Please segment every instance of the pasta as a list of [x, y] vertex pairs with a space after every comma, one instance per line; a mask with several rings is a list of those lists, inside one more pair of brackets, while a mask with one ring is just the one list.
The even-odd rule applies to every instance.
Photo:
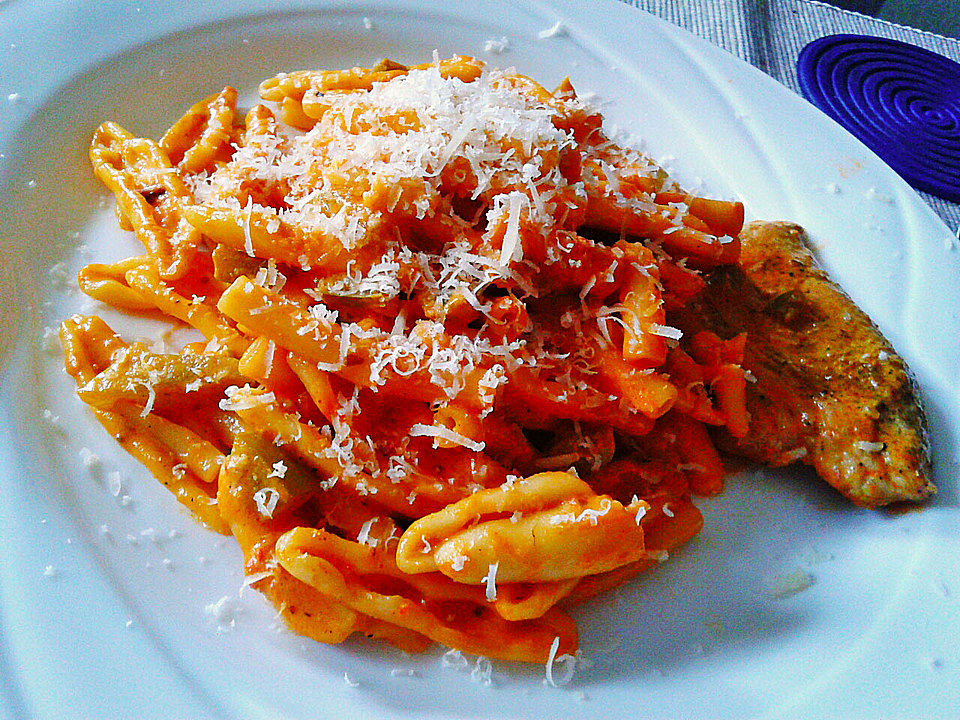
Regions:
[[140, 138], [109, 121], [96, 130], [89, 153], [97, 177], [116, 195], [118, 221], [141, 241], [145, 254], [111, 264], [88, 265], [79, 276], [84, 292], [124, 311], [162, 316], [203, 336], [176, 352], [158, 353], [141, 343], [127, 344], [96, 316], [73, 316], [60, 326], [67, 369], [98, 420], [206, 525], [240, 543], [248, 577], [296, 632], [330, 644], [361, 632], [410, 651], [434, 642], [493, 658], [541, 663], [578, 650], [577, 629], [566, 608], [635, 576], [696, 534], [703, 523], [691, 495], [720, 492], [724, 469], [706, 427], [721, 426], [738, 438], [747, 432], [742, 337], [724, 340], [706, 331], [689, 338], [667, 324], [668, 312], [681, 307], [703, 286], [702, 271], [738, 259], [742, 205], [690, 195], [648, 158], [607, 138], [599, 115], [565, 82], [552, 92], [526, 77], [459, 56], [411, 67], [385, 60], [374, 67], [281, 74], [260, 85], [261, 101], [240, 118], [231, 87], [194, 105], [159, 141]]

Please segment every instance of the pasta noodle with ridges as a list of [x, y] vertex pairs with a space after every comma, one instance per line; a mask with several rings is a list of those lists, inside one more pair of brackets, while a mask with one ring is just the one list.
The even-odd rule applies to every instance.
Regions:
[[148, 313], [194, 329], [205, 338], [166, 355], [122, 340], [96, 317], [74, 316], [60, 327], [68, 370], [99, 421], [208, 527], [235, 537], [245, 556], [245, 571], [295, 632], [329, 643], [362, 632], [411, 651], [436, 643], [493, 658], [537, 662], [578, 650], [577, 628], [564, 608], [625, 581], [695, 535], [703, 523], [690, 495], [719, 492], [724, 470], [704, 425], [746, 432], [741, 341], [686, 337], [667, 324], [667, 311], [683, 306], [703, 285], [702, 271], [737, 260], [743, 206], [689, 195], [649, 158], [606, 137], [598, 112], [580, 100], [567, 80], [552, 92], [525, 76], [460, 56], [410, 67], [386, 60], [371, 68], [286, 73], [261, 83], [261, 99], [241, 121], [232, 87], [196, 104], [156, 143], [107, 121], [95, 133], [89, 154], [96, 174], [116, 196], [119, 222], [143, 243], [145, 255], [82, 270], [80, 286], [94, 298], [130, 313]]

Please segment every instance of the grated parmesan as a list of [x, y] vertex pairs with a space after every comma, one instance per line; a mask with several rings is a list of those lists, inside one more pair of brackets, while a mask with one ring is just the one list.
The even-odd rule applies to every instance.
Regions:
[[561, 20], [557, 20], [552, 26], [539, 32], [538, 35], [538, 39], [547, 39], [564, 36], [568, 33], [567, 32], [564, 22]]
[[[545, 683], [552, 687], [560, 687], [569, 684], [575, 675], [578, 660], [576, 656], [567, 654], [557, 656], [561, 637], [557, 636], [553, 640], [545, 666]], [[559, 664], [562, 673], [557, 677], [554, 676], [554, 664]]]
[[489, 38], [484, 42], [483, 51], [499, 55], [503, 53], [510, 48], [510, 41], [506, 36], [502, 36], [499, 38]]
[[371, 547], [377, 547], [378, 543], [378, 539], [370, 537], [370, 532], [377, 519], [376, 517], [373, 517], [364, 522], [361, 527], [357, 537], [357, 542], [363, 545], [368, 545]]
[[669, 326], [651, 323], [650, 327], [650, 331], [652, 334], [668, 338], [674, 340], [680, 340], [683, 335], [682, 331], [677, 328]]
[[469, 662], [467, 659], [459, 649], [451, 649], [446, 651], [441, 658], [441, 666], [462, 670], [464, 670], [469, 666]]
[[270, 488], [260, 488], [253, 496], [254, 502], [259, 513], [264, 517], [271, 518], [280, 498], [280, 494], [276, 489]]
[[489, 687], [492, 686], [492, 677], [493, 665], [489, 658], [481, 655], [476, 658], [475, 663], [471, 671], [470, 676], [472, 681], [483, 686]]
[[487, 575], [482, 578], [481, 582], [485, 582], [486, 586], [485, 594], [487, 601], [491, 602], [495, 601], [497, 596], [496, 581], [496, 576], [499, 565], [499, 561], [489, 564]]
[[[635, 521], [638, 526], [640, 525], [643, 518], [647, 512], [647, 507], [644, 505], [639, 505], [635, 518]], [[635, 494], [633, 498], [633, 503], [637, 503], [638, 500]]]
[[486, 444], [482, 442], [477, 442], [463, 436], [443, 426], [429, 425], [418, 423], [412, 426], [410, 430], [409, 435], [413, 437], [422, 436], [432, 437], [449, 441], [467, 448], [476, 452], [482, 452]]

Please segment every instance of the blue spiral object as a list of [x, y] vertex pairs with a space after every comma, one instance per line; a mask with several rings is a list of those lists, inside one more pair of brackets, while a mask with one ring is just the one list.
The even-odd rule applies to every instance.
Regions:
[[895, 40], [870, 36], [841, 34], [821, 38], [805, 46], [798, 57], [798, 78], [803, 95], [857, 137], [914, 187], [955, 202], [960, 202], [960, 64], [930, 51]]

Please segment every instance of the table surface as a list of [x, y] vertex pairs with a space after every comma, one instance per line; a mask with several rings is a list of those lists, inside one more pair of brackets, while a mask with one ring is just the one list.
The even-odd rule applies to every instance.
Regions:
[[[838, 33], [852, 33], [891, 38], [925, 48], [960, 62], [960, 41], [810, 0], [642, 0], [624, 0], [630, 4], [679, 26], [721, 47], [765, 72], [795, 92], [800, 93], [796, 65], [798, 56], [803, 47], [817, 38]], [[920, 191], [921, 196], [954, 233], [960, 238], [960, 205]]]

